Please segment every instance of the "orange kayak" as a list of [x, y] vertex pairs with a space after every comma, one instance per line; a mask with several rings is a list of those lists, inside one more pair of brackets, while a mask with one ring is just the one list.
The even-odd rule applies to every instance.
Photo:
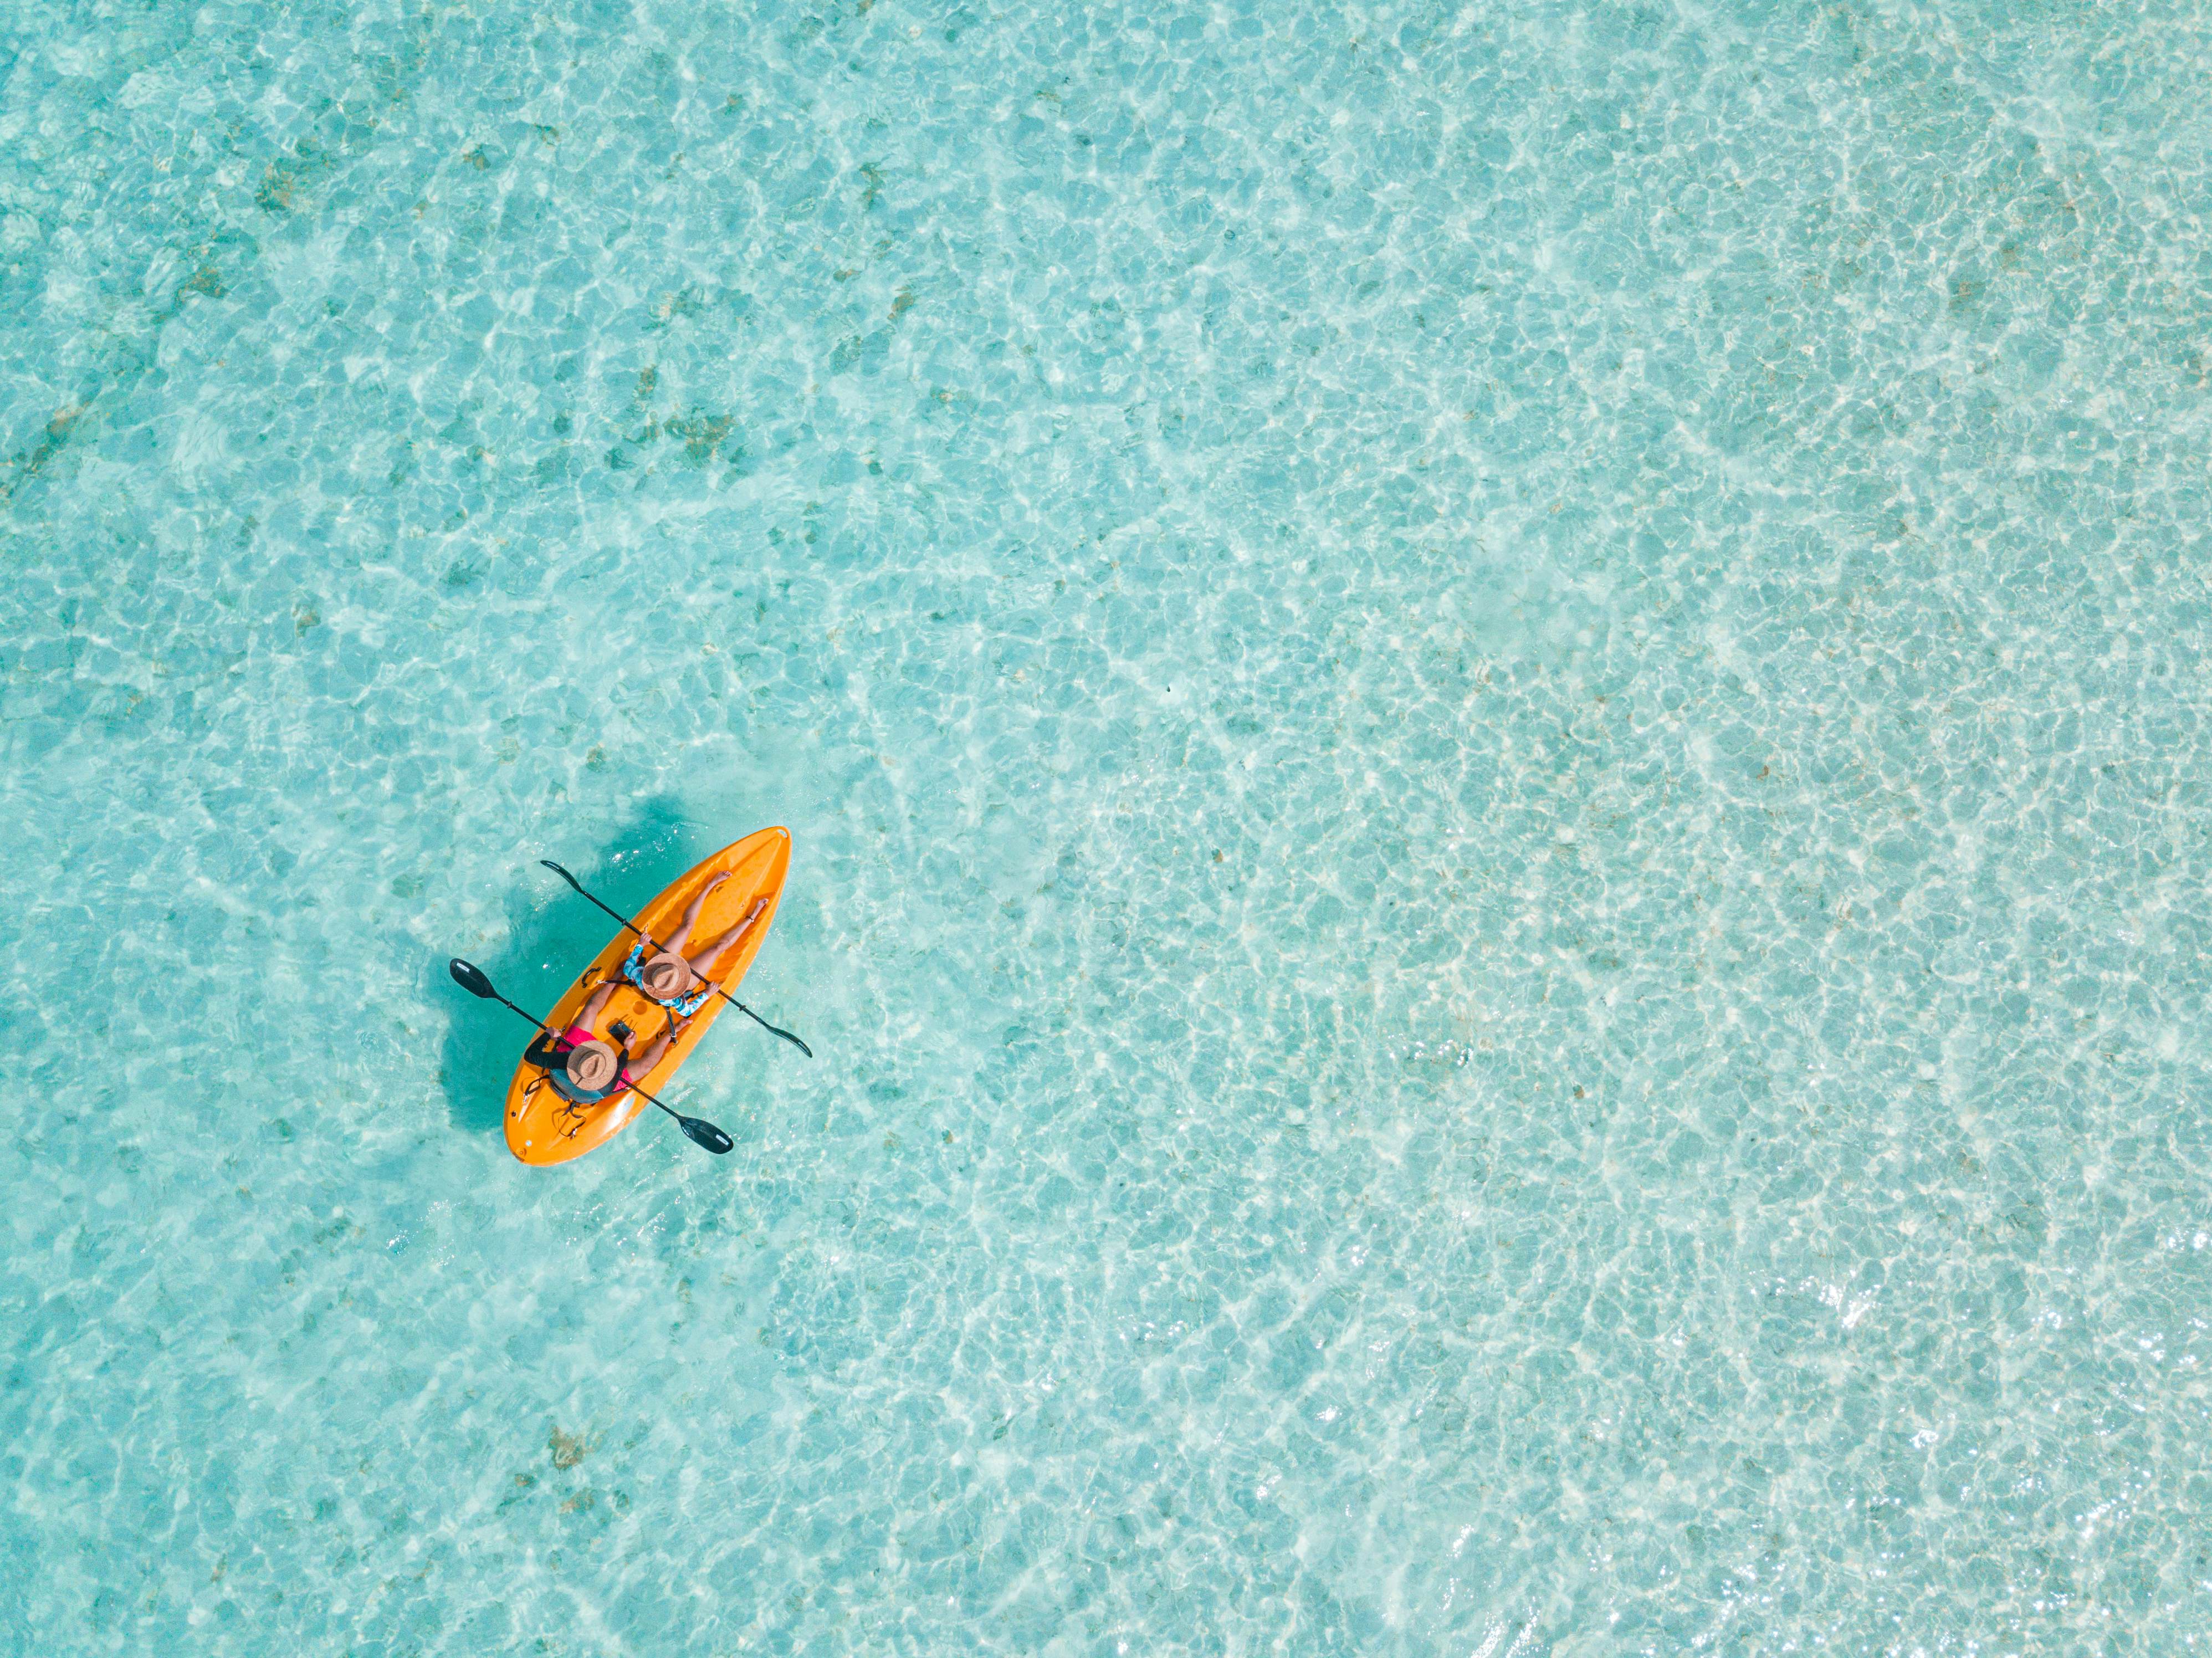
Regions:
[[[634, 920], [640, 928], [659, 938], [672, 933], [695, 896], [715, 875], [726, 872], [732, 877], [708, 898], [698, 921], [696, 936], [708, 938], [740, 920], [757, 900], [766, 899], [767, 908], [727, 957], [712, 965], [715, 981], [732, 995], [762, 948], [777, 908], [790, 864], [790, 835], [777, 826], [760, 830], [710, 856], [667, 887]], [[613, 1138], [651, 1105], [633, 1089], [603, 1102], [579, 1106], [567, 1100], [546, 1081], [544, 1070], [526, 1059], [518, 1067], [507, 1094], [505, 1117], [506, 1142], [516, 1157], [531, 1165], [550, 1165], [578, 1158]], [[637, 940], [628, 930], [619, 932], [544, 1019], [554, 1032], [566, 1032], [593, 989], [605, 980], [617, 978]], [[605, 1036], [614, 1022], [626, 1022], [635, 1032], [633, 1049], [654, 1040], [666, 1025], [667, 1012], [623, 980], [595, 1023], [594, 1034]], [[710, 996], [655, 1067], [639, 1079], [644, 1088], [663, 1097], [676, 1072], [729, 1002]]]

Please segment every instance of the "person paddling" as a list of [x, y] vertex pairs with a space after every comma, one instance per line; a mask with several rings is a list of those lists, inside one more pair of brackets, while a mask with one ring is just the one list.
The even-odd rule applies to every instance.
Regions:
[[542, 1067], [556, 1092], [575, 1104], [598, 1103], [616, 1098], [650, 1074], [665, 1055], [677, 1032], [677, 1020], [672, 1013], [667, 1029], [633, 1060], [627, 1047], [634, 1033], [618, 1021], [609, 1032], [623, 1045], [621, 1050], [595, 1034], [592, 1028], [618, 986], [611, 979], [592, 993], [566, 1031], [549, 1042], [543, 1035], [532, 1042], [525, 1059]]
[[686, 954], [707, 899], [731, 876], [724, 872], [711, 879], [690, 902], [678, 928], [661, 944], [642, 931], [619, 975], [671, 1015], [671, 1030], [696, 1014], [718, 987], [712, 976], [712, 966], [727, 950], [740, 941], [767, 908], [766, 897], [757, 899], [742, 920]]

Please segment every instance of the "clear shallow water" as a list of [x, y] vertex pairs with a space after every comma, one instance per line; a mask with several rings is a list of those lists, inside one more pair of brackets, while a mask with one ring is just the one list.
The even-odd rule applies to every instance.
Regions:
[[[0, 705], [12, 1047], [0, 1432], [0, 1649], [20, 1653], [2171, 1653], [2199, 1646], [2212, 1607], [2207, 1081], [2206, 455], [2212, 451], [2212, 37], [2200, 8], [1873, 8], [994, 11], [881, 3], [823, 9], [19, 9], [0, 104]], [[496, 1134], [520, 1029], [443, 981], [453, 952], [543, 1004], [605, 932], [533, 860], [550, 854], [635, 902], [710, 847], [768, 821], [793, 828], [798, 874], [750, 998], [814, 1042], [813, 1065], [726, 1023], [677, 1092], [740, 1142], [720, 1163], [654, 1121], [565, 1173], [520, 1169]]]

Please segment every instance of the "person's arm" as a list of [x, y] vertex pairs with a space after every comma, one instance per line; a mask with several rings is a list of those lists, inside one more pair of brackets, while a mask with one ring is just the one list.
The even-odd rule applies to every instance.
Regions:
[[651, 1074], [665, 1056], [669, 1045], [668, 1038], [663, 1036], [655, 1039], [643, 1052], [629, 1061], [626, 1069], [633, 1080], [641, 1080]]

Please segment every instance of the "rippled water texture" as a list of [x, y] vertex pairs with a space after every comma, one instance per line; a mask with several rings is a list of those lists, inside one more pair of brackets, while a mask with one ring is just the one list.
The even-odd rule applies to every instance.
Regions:
[[[0, 1651], [27, 1655], [1046, 1655], [2177, 1654], [2212, 1629], [2212, 1127], [2207, 1124], [2209, 455], [2212, 455], [2212, 17], [2201, 4], [1013, 6], [30, 4], [13, 8], [0, 109], [0, 821], [7, 833]], [[443, 978], [453, 953], [542, 1007], [608, 931], [533, 860], [549, 855], [632, 905], [715, 846], [773, 822], [793, 830], [796, 873], [748, 999], [814, 1043], [812, 1063], [732, 1016], [684, 1073], [675, 1102], [737, 1138], [717, 1161], [656, 1115], [565, 1172], [523, 1169], [498, 1137], [499, 1094], [526, 1032]]]

